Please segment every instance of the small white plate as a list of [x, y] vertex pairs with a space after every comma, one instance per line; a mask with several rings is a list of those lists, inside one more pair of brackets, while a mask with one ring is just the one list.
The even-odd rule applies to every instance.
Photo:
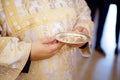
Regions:
[[76, 44], [85, 43], [89, 41], [90, 37], [87, 35], [83, 33], [78, 32], [80, 33], [74, 32], [62, 32], [60, 33], [59, 33], [55, 36], [58, 41], [70, 44]]

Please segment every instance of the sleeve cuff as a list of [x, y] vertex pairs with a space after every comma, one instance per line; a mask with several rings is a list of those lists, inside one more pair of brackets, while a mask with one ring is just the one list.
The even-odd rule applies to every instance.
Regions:
[[31, 51], [30, 54], [26, 64], [25, 65], [22, 71], [24, 73], [28, 73], [29, 71], [30, 66], [31, 62], [30, 59]]
[[88, 43], [88, 42], [84, 44], [84, 45], [78, 48], [83, 49], [87, 47]]

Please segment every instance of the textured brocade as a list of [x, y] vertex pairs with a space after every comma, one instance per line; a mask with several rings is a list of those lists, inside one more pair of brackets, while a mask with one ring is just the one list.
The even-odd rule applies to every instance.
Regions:
[[[0, 44], [4, 46], [3, 48], [2, 46], [2, 49], [0, 53], [0, 80], [15, 80], [20, 73], [23, 68], [24, 67], [29, 55], [31, 44], [29, 43], [22, 43], [24, 42], [19, 43], [17, 42], [18, 40], [17, 38], [9, 37], [0, 37], [0, 41], [5, 43], [7, 44]], [[24, 51], [23, 49], [24, 47]]]
[[[0, 12], [0, 15], [5, 16], [7, 17], [5, 19], [4, 16], [2, 20], [6, 23], [2, 23], [8, 25], [3, 25], [7, 27], [7, 31], [9, 36], [14, 36], [20, 39], [20, 41], [31, 42], [37, 39], [50, 36], [53, 36], [60, 32], [63, 32], [72, 31], [72, 30], [75, 26], [77, 22], [75, 21], [78, 19], [82, 16], [82, 17], [79, 21], [85, 20], [88, 23], [81, 24], [82, 25], [87, 25], [87, 26], [87, 30], [89, 26], [88, 25], [91, 25], [90, 14], [89, 16], [89, 11], [85, 11], [86, 12], [85, 17], [82, 13], [84, 12], [84, 10], [80, 10], [81, 12], [77, 12], [75, 6], [75, 5], [80, 3], [81, 4], [80, 6], [84, 7], [86, 10], [86, 6], [87, 6], [84, 2], [84, 0], [1, 0], [3, 4], [3, 9], [4, 7], [5, 14], [2, 14], [2, 12]], [[79, 68], [79, 61], [80, 54], [77, 53], [80, 53], [76, 51], [76, 48], [74, 49], [66, 45], [57, 53], [57, 54], [50, 58], [45, 60], [39, 61], [32, 61], [31, 64], [30, 69], [28, 74], [24, 73], [21, 73], [16, 80], [79, 80], [77, 75], [80, 71]], [[15, 72], [14, 70], [18, 70], [13, 68], [13, 74]], [[78, 15], [78, 13], [82, 14], [80, 15]], [[12, 74], [11, 74], [13, 76], [17, 76]], [[84, 6], [81, 5], [85, 4]], [[81, 16], [78, 18], [76, 17]], [[80, 24], [79, 23], [78, 25], [80, 26]]]
[[3, 37], [5, 38], [0, 38], [0, 54], [2, 51], [3, 50], [10, 39], [11, 38], [7, 38]]

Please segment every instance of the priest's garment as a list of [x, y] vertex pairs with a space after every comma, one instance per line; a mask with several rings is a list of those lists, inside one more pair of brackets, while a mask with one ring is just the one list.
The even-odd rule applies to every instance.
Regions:
[[[92, 41], [93, 27], [93, 23], [90, 16], [90, 11], [85, 1], [83, 0], [0, 0], [0, 80], [79, 80], [79, 75], [78, 75], [80, 71], [79, 69], [80, 63], [79, 65], [80, 57], [83, 56], [91, 56], [90, 50], [90, 46]], [[58, 33], [63, 32], [68, 32], [73, 30], [76, 26], [80, 26], [84, 27], [88, 30], [90, 38], [89, 44], [86, 48], [77, 50], [79, 48], [73, 48], [69, 46], [66, 45], [60, 50], [52, 57], [48, 59], [36, 61], [32, 61], [30, 67], [29, 72], [27, 73], [23, 73], [21, 72], [25, 65], [27, 61], [30, 54], [31, 44], [34, 41], [40, 38], [42, 38], [54, 36]]]

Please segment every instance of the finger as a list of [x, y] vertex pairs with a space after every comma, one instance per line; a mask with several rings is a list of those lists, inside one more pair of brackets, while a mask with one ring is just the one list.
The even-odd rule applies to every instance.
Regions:
[[57, 40], [53, 37], [48, 37], [50, 38], [46, 38], [40, 39], [40, 42], [44, 44], [51, 43]]
[[88, 30], [86, 28], [82, 27], [77, 27], [76, 29], [77, 33], [79, 31], [80, 32], [84, 32], [82, 33], [88, 34]]
[[88, 34], [88, 31], [85, 29], [84, 28], [82, 32], [86, 34]]
[[65, 43], [61, 43], [59, 42], [60, 43], [55, 43], [51, 45], [50, 43], [49, 48], [50, 52], [53, 52], [57, 50], [57, 49], [61, 49], [61, 48], [64, 44]]
[[82, 32], [84, 28], [82, 27], [77, 27], [72, 31], [81, 32]]

